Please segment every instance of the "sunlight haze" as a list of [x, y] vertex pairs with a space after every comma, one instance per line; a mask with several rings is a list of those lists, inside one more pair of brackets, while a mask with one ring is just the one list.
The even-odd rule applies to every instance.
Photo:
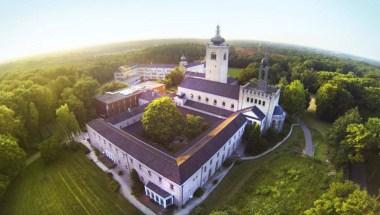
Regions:
[[16, 1], [5, 0], [0, 3], [0, 25], [1, 29], [0, 40], [0, 61], [55, 51], [71, 49], [108, 43], [135, 40], [165, 38], [209, 38], [213, 35], [216, 24], [221, 24], [222, 35], [228, 40], [240, 39], [258, 40], [293, 44], [335, 51], [380, 60], [380, 1], [326, 1], [295, 1], [202, 1], [198, 0], [190, 1], [176, 1], [172, 0], [156, 1], [131, 1], [127, 0], [97, 1], [84, 0], [80, 1], [14, 0]]

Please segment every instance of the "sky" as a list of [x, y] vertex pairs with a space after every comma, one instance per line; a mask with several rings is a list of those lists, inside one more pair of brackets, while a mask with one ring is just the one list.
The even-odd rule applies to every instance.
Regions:
[[46, 0], [0, 0], [0, 61], [38, 54], [122, 41], [164, 38], [211, 38], [215, 33], [215, 25], [220, 24], [222, 36], [228, 40], [237, 39], [246, 39], [286, 43], [330, 50], [373, 59], [380, 60], [380, 0], [282, 0], [278, 1], [270, 0], [231, 0], [227, 1], [189, 0], [185, 1], [175, 0]]

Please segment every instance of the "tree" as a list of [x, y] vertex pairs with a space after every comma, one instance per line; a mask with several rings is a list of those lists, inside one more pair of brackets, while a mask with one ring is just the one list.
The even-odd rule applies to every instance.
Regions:
[[0, 174], [0, 200], [1, 202], [2, 197], [4, 194], [7, 188], [10, 183], [10, 181], [9, 177], [2, 174]]
[[146, 107], [144, 113], [142, 117], [142, 122], [146, 135], [154, 141], [163, 144], [167, 143], [172, 141], [176, 135], [181, 134], [183, 128], [184, 122], [185, 124], [183, 117], [179, 111], [178, 111], [176, 106], [173, 102], [169, 97], [165, 96], [154, 100]]
[[128, 85], [124, 83], [120, 82], [112, 81], [113, 82], [109, 82], [101, 86], [98, 90], [99, 93], [103, 94], [103, 93], [116, 90], [128, 87]]
[[0, 135], [0, 174], [2, 174], [8, 176], [12, 178], [16, 176], [23, 167], [25, 162], [26, 154], [22, 148], [20, 148], [15, 138], [12, 137], [8, 135]]
[[86, 76], [81, 78], [75, 83], [75, 84], [73, 88], [75, 94], [84, 104], [86, 108], [91, 108], [93, 103], [93, 99], [96, 93], [96, 89], [98, 88], [99, 83], [94, 79], [90, 77]]
[[21, 127], [21, 123], [18, 117], [16, 117], [15, 112], [4, 105], [0, 105], [0, 134], [8, 134], [12, 135], [17, 136]]
[[184, 131], [185, 136], [190, 139], [194, 138], [207, 128], [207, 125], [202, 117], [198, 116], [195, 116], [191, 114], [187, 114], [186, 117], [186, 125]]
[[34, 103], [32, 102], [30, 102], [29, 107], [29, 115], [27, 119], [26, 124], [27, 129], [32, 137], [35, 140], [39, 138], [39, 113]]
[[347, 152], [347, 148], [345, 148], [341, 145], [341, 141], [346, 137], [347, 133], [347, 129], [348, 125], [356, 123], [361, 123], [362, 119], [359, 113], [358, 108], [355, 108], [348, 111], [342, 116], [335, 120], [332, 126], [328, 132], [328, 140], [331, 146], [331, 156], [333, 163], [334, 163], [339, 166], [347, 162], [348, 161]]
[[365, 159], [364, 153], [366, 149], [368, 149], [369, 145], [368, 140], [370, 134], [366, 127], [362, 124], [354, 123], [355, 124], [350, 124], [348, 125], [346, 130], [347, 134], [345, 138], [341, 141], [341, 146], [344, 147], [347, 155], [348, 160], [352, 162], [363, 162]]
[[249, 124], [247, 125], [246, 125], [243, 136], [244, 141], [246, 142], [246, 151], [251, 154], [255, 153], [261, 150], [262, 148], [262, 143], [264, 142], [260, 137], [261, 132], [260, 130], [260, 126], [257, 124]]
[[356, 185], [351, 182], [347, 181], [343, 183], [332, 183], [329, 188], [319, 199], [314, 202], [314, 206], [303, 213], [306, 215], [324, 215], [328, 214], [331, 215], [371, 215], [380, 214], [380, 203], [378, 202], [365, 191], [360, 190], [360, 188]]
[[350, 93], [346, 90], [341, 87], [339, 87], [330, 83], [325, 83], [317, 92], [316, 98], [317, 110], [317, 116], [321, 119], [329, 122], [333, 121], [348, 110], [353, 107], [352, 97]]
[[61, 99], [59, 103], [60, 105], [67, 104], [70, 110], [74, 113], [80, 124], [84, 124], [86, 121], [86, 114], [84, 104], [73, 92], [73, 88], [65, 88], [62, 93], [61, 95]]
[[57, 159], [60, 153], [60, 151], [62, 148], [58, 141], [55, 137], [51, 137], [40, 143], [39, 147], [40, 153], [41, 151], [41, 156], [45, 163], [49, 163]]
[[80, 131], [80, 128], [75, 116], [70, 110], [67, 104], [63, 105], [61, 105], [56, 111], [56, 131], [55, 135], [59, 140], [63, 140], [64, 142], [73, 140], [72, 139], [74, 134]]
[[248, 82], [252, 79], [256, 77], [258, 77], [258, 67], [259, 67], [257, 63], [251, 63], [244, 69], [240, 71], [237, 79], [241, 85], [244, 84]]
[[184, 78], [184, 71], [180, 67], [176, 67], [176, 68], [167, 75], [166, 74], [165, 81], [168, 88], [171, 87], [175, 87], [179, 85], [182, 81]]
[[303, 85], [299, 80], [295, 80], [285, 87], [283, 94], [281, 98], [282, 104], [285, 110], [291, 115], [297, 115], [301, 114], [304, 110], [306, 106], [306, 93]]
[[131, 176], [132, 182], [132, 194], [138, 196], [136, 195], [140, 195], [144, 190], [144, 185], [141, 181], [139, 176], [136, 170], [134, 169], [132, 169], [130, 176]]

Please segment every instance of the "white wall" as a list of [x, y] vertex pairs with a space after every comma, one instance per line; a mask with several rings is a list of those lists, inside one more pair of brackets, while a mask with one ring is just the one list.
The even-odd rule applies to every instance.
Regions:
[[[206, 76], [206, 79], [213, 81], [224, 83], [227, 83], [228, 63], [228, 56], [229, 46], [227, 45], [219, 45], [217, 46], [210, 43], [206, 45], [206, 68], [205, 72]], [[211, 56], [213, 53], [216, 54], [216, 59], [211, 59]]]
[[[174, 204], [181, 206], [189, 200], [190, 200], [192, 196], [198, 187], [202, 187], [210, 178], [221, 167], [223, 163], [238, 147], [241, 142], [241, 139], [244, 131], [245, 123], [225, 144], [221, 149], [217, 152], [205, 163], [186, 181], [181, 185], [179, 185], [161, 175], [130, 155], [111, 143], [93, 129], [87, 125], [87, 129], [89, 136], [91, 145], [93, 146], [103, 153], [108, 152], [107, 156], [115, 162], [120, 168], [125, 170], [129, 173], [132, 169], [136, 170], [145, 185], [150, 181], [158, 186], [162, 189], [174, 196]], [[211, 169], [211, 174], [209, 177], [209, 172]], [[173, 190], [171, 187], [173, 184]]]
[[[178, 93], [183, 93], [186, 95], [186, 99], [201, 103], [207, 104], [213, 106], [224, 109], [232, 111], [234, 111], [238, 110], [238, 100], [220, 96], [203, 92], [180, 87], [178, 87]], [[215, 106], [214, 104], [214, 100], [217, 100], [217, 104]], [[231, 107], [232, 103], [234, 107], [232, 109]], [[201, 100], [198, 99], [198, 96], [200, 96]], [[206, 102], [206, 98], [208, 98], [208, 102]], [[225, 102], [225, 106], [223, 106], [223, 102]], [[191, 98], [191, 95], [193, 95], [193, 98]]]
[[205, 73], [205, 65], [203, 64], [199, 64], [201, 65], [198, 65], [186, 68], [186, 71], [201, 73]]

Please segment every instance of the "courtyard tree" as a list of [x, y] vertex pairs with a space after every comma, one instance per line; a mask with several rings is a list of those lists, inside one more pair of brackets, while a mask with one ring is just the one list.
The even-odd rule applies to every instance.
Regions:
[[103, 93], [111, 91], [113, 91], [124, 88], [128, 87], [128, 85], [124, 83], [120, 82], [112, 81], [113, 82], [109, 82], [101, 86], [98, 90], [98, 92], [102, 94]]
[[195, 116], [191, 114], [187, 114], [186, 117], [186, 125], [184, 129], [184, 133], [186, 137], [191, 139], [195, 137], [207, 128], [207, 125], [202, 117], [198, 116]]
[[260, 137], [260, 126], [257, 124], [247, 124], [247, 126], [245, 128], [243, 136], [244, 141], [246, 144], [246, 151], [251, 154], [260, 151], [262, 148], [262, 143], [265, 142]]
[[45, 163], [49, 163], [57, 159], [59, 155], [60, 151], [61, 147], [62, 148], [57, 139], [58, 138], [52, 137], [50, 138], [49, 138], [40, 143], [39, 147], [40, 153], [41, 151], [41, 156]]
[[295, 80], [285, 87], [283, 94], [281, 98], [282, 104], [286, 111], [291, 115], [298, 115], [302, 113], [305, 109], [307, 101], [306, 100], [306, 93], [303, 85], [299, 80]]
[[24, 165], [26, 154], [23, 149], [19, 146], [16, 139], [8, 135], [0, 135], [0, 174], [2, 174], [12, 178], [16, 176], [22, 168]]
[[370, 196], [367, 192], [362, 190], [356, 185], [351, 182], [347, 182], [341, 183], [332, 183], [329, 188], [319, 199], [314, 202], [314, 206], [303, 213], [306, 215], [323, 215], [327, 214], [332, 215], [371, 215], [380, 214], [380, 203], [374, 198]]
[[152, 140], [161, 144], [166, 144], [174, 139], [174, 137], [182, 132], [185, 121], [183, 117], [179, 111], [178, 111], [176, 106], [173, 102], [169, 97], [165, 96], [154, 100], [146, 107], [144, 113], [142, 117], [142, 122], [146, 135]]

